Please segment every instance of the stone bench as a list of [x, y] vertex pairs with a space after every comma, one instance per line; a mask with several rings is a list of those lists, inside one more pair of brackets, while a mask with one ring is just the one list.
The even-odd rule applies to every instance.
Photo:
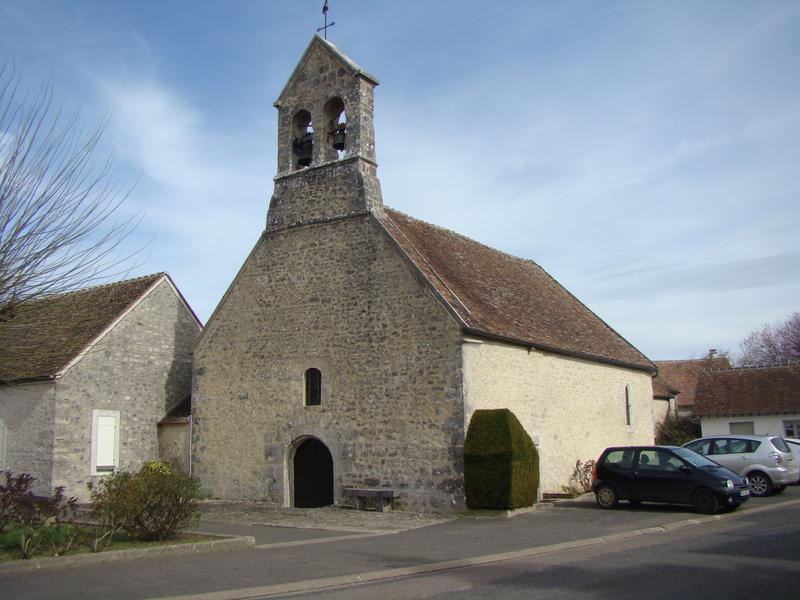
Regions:
[[356, 509], [362, 509], [365, 499], [374, 499], [377, 512], [384, 512], [384, 509], [392, 510], [392, 501], [394, 497], [394, 493], [392, 489], [388, 488], [363, 488], [347, 487], [342, 489], [344, 498], [356, 498]]

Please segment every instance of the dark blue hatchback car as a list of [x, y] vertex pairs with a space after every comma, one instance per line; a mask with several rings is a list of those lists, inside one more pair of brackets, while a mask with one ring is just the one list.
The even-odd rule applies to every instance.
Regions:
[[714, 513], [721, 507], [735, 508], [749, 498], [750, 490], [746, 479], [698, 453], [681, 447], [663, 446], [630, 446], [607, 448], [597, 461], [593, 475], [593, 490], [598, 504], [603, 508], [614, 508], [621, 499], [637, 505], [641, 501], [692, 505], [697, 512], [708, 514]]

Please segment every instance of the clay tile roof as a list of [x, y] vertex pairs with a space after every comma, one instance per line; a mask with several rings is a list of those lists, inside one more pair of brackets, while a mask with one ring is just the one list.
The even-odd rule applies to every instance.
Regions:
[[800, 362], [789, 366], [749, 367], [717, 371], [706, 371], [701, 374], [697, 387], [694, 411], [696, 415], [776, 414], [793, 413], [800, 413]]
[[465, 332], [524, 344], [559, 353], [655, 372], [654, 364], [573, 296], [536, 263], [506, 254], [448, 230], [417, 220], [387, 207], [382, 222], [391, 236], [461, 322]]
[[678, 389], [679, 393], [677, 404], [679, 408], [691, 409], [695, 401], [695, 391], [700, 374], [706, 369], [730, 369], [731, 365], [728, 359], [724, 357], [717, 357], [711, 358], [707, 357], [699, 359], [664, 361], [655, 361], [660, 376]]
[[0, 381], [11, 381], [45, 379], [52, 377], [64, 368], [148, 290], [156, 282], [167, 274], [160, 273], [147, 276], [47, 297], [23, 303], [16, 307], [10, 319], [0, 323]]
[[660, 371], [657, 376], [653, 378], [653, 397], [657, 399], [669, 399], [677, 396], [680, 392], [680, 390], [664, 378]]

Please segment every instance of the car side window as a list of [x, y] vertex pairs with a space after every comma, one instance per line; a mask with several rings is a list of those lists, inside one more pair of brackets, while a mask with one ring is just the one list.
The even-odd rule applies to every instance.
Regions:
[[683, 464], [682, 461], [667, 451], [655, 449], [640, 450], [638, 464], [640, 470], [649, 471], [678, 471]]
[[711, 455], [721, 455], [730, 453], [730, 440], [726, 439], [717, 439], [719, 440], [714, 440], [711, 446]]
[[629, 468], [632, 466], [633, 458], [633, 450], [629, 449], [624, 450], [613, 450], [608, 453], [603, 461], [603, 464], [612, 468]]
[[710, 452], [710, 446], [711, 442], [708, 440], [701, 440], [687, 445], [686, 447], [691, 450], [700, 454], [704, 455], [708, 455]]
[[749, 440], [741, 439], [730, 439], [729, 442], [729, 453], [746, 453], [751, 451], [750, 448]]
[[754, 440], [750, 440], [748, 444], [748, 452], [756, 452], [760, 446], [762, 442]]

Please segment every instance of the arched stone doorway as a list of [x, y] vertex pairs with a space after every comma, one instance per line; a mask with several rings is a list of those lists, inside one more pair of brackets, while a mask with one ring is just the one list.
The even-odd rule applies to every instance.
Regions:
[[294, 506], [298, 508], [306, 508], [326, 506], [333, 504], [333, 462], [331, 454], [326, 445], [316, 438], [307, 438], [298, 445], [295, 451], [293, 461], [293, 472]]

